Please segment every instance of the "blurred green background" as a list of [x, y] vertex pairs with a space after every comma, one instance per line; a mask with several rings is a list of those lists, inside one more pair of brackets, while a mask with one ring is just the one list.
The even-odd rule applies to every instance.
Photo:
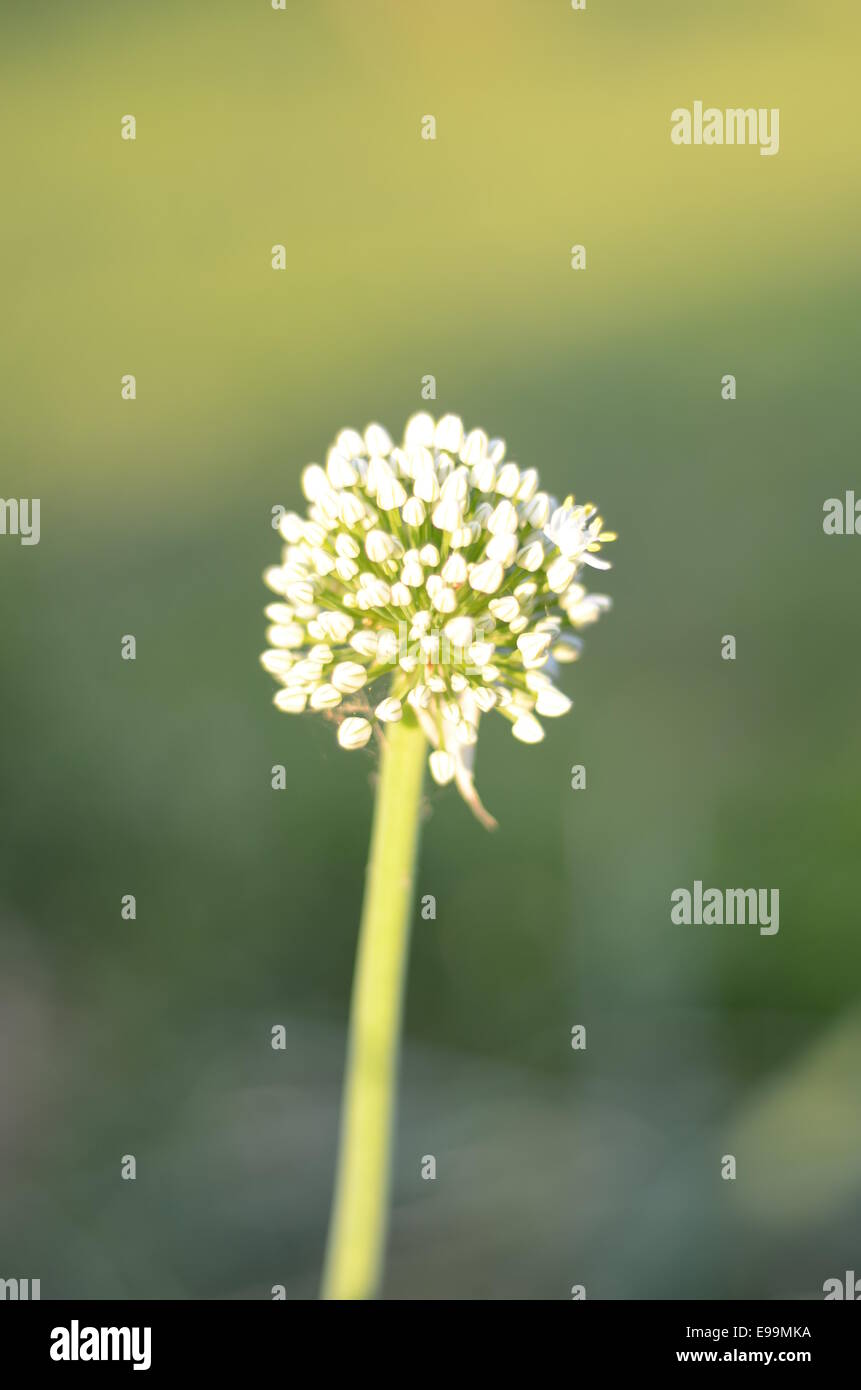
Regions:
[[[621, 538], [599, 583], [615, 600], [566, 683], [576, 707], [536, 749], [514, 743], [501, 719], [483, 724], [477, 782], [502, 828], [488, 836], [451, 790], [430, 792], [416, 893], [437, 896], [437, 921], [414, 923], [386, 1296], [565, 1299], [576, 1282], [593, 1298], [811, 1298], [861, 1260], [859, 618], [860, 539], [823, 536], [822, 502], [858, 484], [856, 406], [859, 351], [857, 8], [846, 3], [592, 3], [579, 14], [564, 0], [319, 0], [274, 12], [267, 0], [89, 0], [84, 5], [3, 7], [3, 496], [41, 497], [41, 544], [0, 537], [2, 1070], [0, 1092], [0, 1277], [41, 1278], [43, 1297], [225, 1298], [316, 1295], [331, 1191], [349, 989], [373, 793], [373, 757], [341, 753], [325, 720], [280, 716], [258, 659], [264, 636], [262, 569], [279, 554], [270, 508], [300, 503], [299, 475], [343, 426], [378, 420], [398, 435], [432, 372], [443, 411], [508, 439], [509, 453], [558, 493], [593, 497]], [[671, 145], [669, 112], [694, 103], [781, 108], [780, 153]], [[710, 885], [779, 887], [781, 929], [672, 927], [668, 895], [698, 878]], [[288, 790], [270, 790], [271, 764], [287, 765]], [[287, 245], [287, 272], [270, 269], [272, 244]], [[124, 633], [137, 636], [137, 662], [119, 660]], [[586, 764], [587, 790], [570, 790], [571, 764]], [[583, 242], [588, 270], [570, 270], [570, 245]], [[720, 660], [722, 634], [737, 636], [738, 660]], [[273, 1024], [287, 1025], [287, 1052], [270, 1049]], [[737, 1156], [737, 1182], [720, 1180], [723, 1154]], [[737, 375], [738, 400], [721, 401], [723, 374]], [[124, 373], [137, 375], [137, 401], [119, 398]], [[422, 115], [437, 117], [437, 141], [419, 139]], [[573, 1024], [587, 1026], [587, 1051], [570, 1050]], [[137, 921], [119, 918], [125, 893], [137, 895]], [[119, 139], [123, 115], [137, 117], [137, 141]], [[137, 1181], [119, 1178], [126, 1153], [137, 1156]], [[426, 1153], [437, 1156], [437, 1181], [419, 1177]]]

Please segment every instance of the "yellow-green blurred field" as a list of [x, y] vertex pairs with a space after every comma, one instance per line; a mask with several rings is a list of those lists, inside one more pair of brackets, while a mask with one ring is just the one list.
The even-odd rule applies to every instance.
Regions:
[[[605, 586], [615, 602], [567, 684], [576, 706], [537, 749], [516, 745], [500, 720], [482, 727], [478, 782], [501, 830], [488, 836], [451, 791], [430, 793], [417, 890], [437, 896], [437, 921], [414, 923], [388, 1296], [562, 1298], [579, 1282], [591, 1297], [821, 1298], [823, 1280], [858, 1266], [861, 1186], [859, 538], [823, 536], [822, 502], [860, 484], [857, 435], [859, 336], [858, 10], [848, 3], [599, 3], [575, 14], [566, 0], [318, 0], [273, 11], [267, 0], [84, 3], [3, 8], [2, 495], [41, 498], [41, 544], [0, 537], [0, 950], [4, 1067], [0, 1081], [0, 1276], [41, 1277], [43, 1297], [265, 1297], [277, 1282], [294, 1298], [317, 1292], [331, 1182], [349, 986], [371, 810], [373, 758], [342, 754], [324, 720], [279, 716], [257, 659], [264, 640], [262, 569], [278, 556], [270, 508], [300, 503], [299, 475], [344, 425], [402, 427], [432, 373], [443, 410], [497, 435], [557, 493], [593, 497], [619, 536]], [[694, 881], [780, 888], [781, 932], [671, 926], [669, 892]], [[672, 146], [669, 112], [694, 102], [781, 109], [780, 152]], [[288, 767], [287, 792], [269, 789], [272, 763]], [[137, 635], [137, 662], [119, 660], [122, 634]], [[137, 922], [120, 921], [122, 894], [137, 895]], [[571, 244], [587, 245], [587, 271], [570, 270]], [[570, 790], [571, 764], [587, 765], [587, 791]], [[587, 1025], [587, 1052], [571, 1052], [572, 1024]], [[737, 635], [738, 660], [720, 660], [722, 634]], [[268, 1046], [277, 1022], [288, 1025], [286, 1054]], [[738, 1158], [737, 1182], [720, 1181], [723, 1154]], [[125, 1153], [137, 1155], [137, 1182], [119, 1180]], [[424, 1153], [437, 1155], [437, 1182], [419, 1178]], [[723, 374], [737, 375], [738, 400], [720, 400]], [[120, 400], [123, 374], [136, 374], [137, 400]], [[270, 268], [274, 243], [287, 246], [287, 271]], [[419, 138], [425, 113], [437, 117], [437, 141]], [[124, 114], [136, 115], [137, 140], [119, 138]]]

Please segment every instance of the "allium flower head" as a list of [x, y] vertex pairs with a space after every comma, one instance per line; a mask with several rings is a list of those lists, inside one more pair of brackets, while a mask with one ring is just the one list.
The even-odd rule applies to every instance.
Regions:
[[343, 429], [328, 454], [325, 468], [311, 463], [301, 474], [308, 516], [286, 513], [279, 523], [285, 543], [281, 564], [265, 571], [265, 582], [280, 598], [265, 609], [270, 622], [262, 665], [281, 685], [273, 700], [283, 711], [332, 710], [339, 720], [338, 741], [346, 749], [364, 747], [375, 729], [405, 717], [416, 719], [428, 738], [430, 771], [440, 785], [453, 781], [481, 819], [491, 823], [474, 790], [473, 765], [480, 716], [495, 710], [511, 723], [513, 736], [528, 744], [544, 737], [540, 718], [566, 714], [572, 703], [553, 683], [559, 667], [578, 658], [581, 631], [611, 605], [608, 596], [588, 593], [579, 581], [584, 567], [610, 568], [599, 553], [603, 543], [615, 539], [591, 503], [561, 502], [540, 489], [536, 470], [505, 461], [505, 443], [474, 429], [466, 435], [460, 418], [447, 414], [437, 422], [423, 412], [409, 420], [402, 446], [396, 446], [381, 425], [371, 424], [363, 434]]

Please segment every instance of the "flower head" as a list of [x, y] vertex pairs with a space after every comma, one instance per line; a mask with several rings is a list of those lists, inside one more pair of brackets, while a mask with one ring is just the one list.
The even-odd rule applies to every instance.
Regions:
[[338, 742], [346, 749], [365, 747], [375, 728], [405, 718], [416, 719], [428, 738], [430, 771], [440, 785], [453, 781], [481, 819], [491, 823], [473, 787], [473, 764], [480, 716], [495, 710], [510, 722], [514, 736], [527, 744], [544, 738], [540, 719], [567, 713], [572, 703], [553, 683], [559, 667], [580, 655], [579, 631], [611, 605], [606, 595], [588, 593], [579, 580], [584, 567], [610, 568], [598, 552], [613, 538], [593, 505], [558, 500], [540, 489], [537, 472], [505, 461], [505, 443], [476, 430], [465, 434], [461, 420], [450, 414], [436, 422], [424, 412], [409, 420], [401, 447], [376, 423], [363, 433], [343, 429], [329, 451], [325, 468], [311, 463], [301, 474], [308, 516], [288, 512], [281, 517], [282, 563], [265, 571], [265, 582], [279, 597], [265, 609], [270, 622], [262, 665], [280, 684], [273, 702], [289, 714], [309, 709], [338, 711]]

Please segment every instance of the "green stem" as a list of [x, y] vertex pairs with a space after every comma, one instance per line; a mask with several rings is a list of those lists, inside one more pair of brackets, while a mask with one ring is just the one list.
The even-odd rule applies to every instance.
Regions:
[[409, 712], [401, 723], [390, 726], [382, 755], [353, 984], [347, 1063], [342, 1105], [339, 1155], [322, 1290], [324, 1299], [361, 1299], [373, 1297], [380, 1280], [387, 1224], [390, 1157], [402, 1011], [424, 765], [428, 742]]

